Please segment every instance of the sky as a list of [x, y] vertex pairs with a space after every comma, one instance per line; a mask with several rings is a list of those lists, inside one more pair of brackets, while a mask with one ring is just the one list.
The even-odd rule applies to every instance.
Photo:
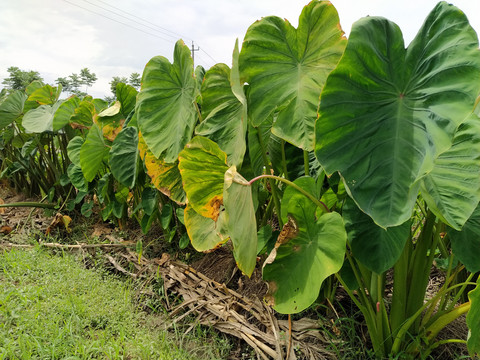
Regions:
[[[111, 95], [109, 83], [113, 76], [129, 77], [132, 72], [142, 73], [145, 65], [153, 57], [159, 55], [167, 57], [172, 62], [174, 43], [181, 38], [190, 47], [194, 42], [195, 65], [202, 65], [207, 69], [217, 63], [223, 62], [231, 67], [231, 56], [237, 37], [241, 43], [249, 26], [263, 17], [273, 15], [286, 19], [297, 28], [299, 15], [308, 1], [290, 0], [104, 0], [0, 0], [0, 84], [7, 75], [7, 67], [16, 66], [23, 70], [37, 70], [47, 83], [53, 84], [56, 78], [65, 77], [86, 67], [97, 75], [98, 80], [88, 91], [92, 96], [102, 98]], [[354, 22], [364, 16], [383, 16], [398, 24], [402, 30], [406, 45], [412, 40], [426, 17], [439, 1], [433, 0], [331, 0], [339, 13], [341, 25], [347, 36]], [[451, 2], [465, 13], [476, 32], [480, 33], [480, 0], [455, 0]]]

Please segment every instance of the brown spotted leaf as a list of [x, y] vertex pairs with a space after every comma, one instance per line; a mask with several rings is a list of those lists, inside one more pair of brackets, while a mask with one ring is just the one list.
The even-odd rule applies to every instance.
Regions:
[[224, 174], [228, 170], [227, 161], [227, 156], [215, 142], [204, 137], [196, 136], [191, 140], [179, 154], [179, 168], [182, 178], [184, 187], [189, 203], [197, 213], [205, 217], [211, 218], [215, 221], [218, 219], [220, 207], [223, 203], [223, 194]]

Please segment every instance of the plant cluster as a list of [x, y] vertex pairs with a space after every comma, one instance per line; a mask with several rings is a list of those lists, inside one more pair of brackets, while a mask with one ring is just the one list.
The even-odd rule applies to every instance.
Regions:
[[[480, 267], [480, 120], [476, 101], [480, 91], [480, 54], [477, 35], [461, 10], [441, 1], [428, 16], [415, 38], [406, 48], [400, 28], [388, 19], [373, 16], [357, 20], [346, 40], [335, 7], [328, 1], [313, 1], [301, 12], [298, 28], [275, 16], [266, 17], [249, 26], [240, 51], [237, 41], [233, 52], [232, 67], [220, 63], [207, 70], [194, 67], [189, 48], [181, 40], [176, 43], [173, 63], [163, 56], [152, 57], [144, 69], [140, 93], [132, 87], [121, 83], [116, 86], [117, 101], [111, 106], [97, 99], [73, 97], [24, 112], [33, 94], [11, 93], [0, 105], [0, 120], [4, 135], [11, 124], [27, 131], [37, 133], [72, 134], [68, 143], [68, 180], [77, 190], [76, 200], [84, 213], [90, 212], [95, 201], [101, 205], [103, 218], [137, 216], [145, 232], [159, 218], [171, 239], [177, 234], [184, 247], [189, 241], [197, 251], [210, 251], [230, 241], [237, 264], [242, 273], [251, 275], [260, 257], [264, 280], [270, 285], [266, 299], [279, 313], [294, 314], [309, 308], [320, 296], [332, 297], [340, 284], [363, 313], [376, 356], [425, 355], [441, 344], [434, 337], [449, 323], [466, 312], [470, 334], [467, 344], [472, 355], [480, 352], [480, 288], [474, 278]], [[424, 299], [432, 264], [442, 265], [447, 281], [431, 299]], [[393, 268], [393, 293], [390, 301], [386, 297], [386, 273]]]

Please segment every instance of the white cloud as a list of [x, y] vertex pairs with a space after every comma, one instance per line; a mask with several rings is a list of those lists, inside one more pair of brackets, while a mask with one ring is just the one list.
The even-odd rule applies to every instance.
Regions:
[[[309, 1], [275, 0], [247, 0], [239, 1], [217, 0], [57, 0], [3, 0], [0, 16], [0, 82], [7, 75], [6, 70], [9, 66], [17, 66], [23, 69], [39, 71], [46, 81], [53, 82], [57, 77], [66, 76], [86, 66], [100, 78], [90, 91], [95, 96], [102, 97], [110, 94], [109, 82], [113, 76], [129, 76], [131, 72], [142, 72], [145, 65], [153, 56], [160, 55], [172, 60], [174, 44], [181, 36], [190, 47], [192, 38], [201, 50], [195, 53], [196, 63], [208, 68], [216, 62], [223, 62], [231, 66], [231, 55], [237, 37], [241, 42], [249, 26], [261, 17], [273, 15], [288, 19], [293, 26], [298, 26], [298, 18], [303, 8]], [[414, 36], [428, 14], [436, 4], [438, 0], [331, 0], [339, 13], [342, 27], [348, 35], [352, 23], [361, 17], [368, 15], [384, 16], [397, 23], [403, 31], [407, 44]], [[455, 4], [465, 12], [476, 29], [480, 31], [480, 1], [456, 0]], [[111, 6], [109, 12], [99, 8]]]

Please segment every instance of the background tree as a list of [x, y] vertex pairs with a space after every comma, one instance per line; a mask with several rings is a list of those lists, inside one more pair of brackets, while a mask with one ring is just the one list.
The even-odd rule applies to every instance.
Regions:
[[[61, 84], [64, 91], [74, 94], [78, 96], [87, 96], [88, 87], [90, 87], [96, 82], [97, 78], [96, 74], [92, 72], [87, 68], [81, 69], [79, 74], [73, 73], [67, 77], [60, 77], [55, 80], [55, 84]], [[85, 87], [85, 91], [83, 91], [79, 88], [84, 85]]]
[[110, 88], [113, 95], [114, 96], [106, 96], [103, 100], [110, 102], [115, 101], [116, 97], [116, 87], [118, 83], [123, 83], [128, 84], [132, 86], [136, 89], [139, 90], [139, 89], [141, 85], [141, 76], [138, 72], [134, 72], [132, 73], [131, 73], [129, 78], [126, 77], [114, 76], [110, 82]]
[[141, 76], [139, 73], [135, 72], [133, 72], [130, 76], [128, 83], [136, 89], [139, 90], [139, 89], [141, 85]]
[[118, 83], [127, 83], [128, 81], [126, 77], [124, 77], [114, 76], [110, 82], [110, 86], [111, 92], [112, 92], [114, 97], [116, 97], [116, 87]]
[[71, 92], [71, 84], [68, 78], [62, 77], [60, 77], [56, 79], [55, 82], [57, 85], [62, 85], [62, 87], [63, 91], [70, 92]]
[[74, 94], [80, 95], [81, 91], [80, 90], [81, 82], [80, 78], [77, 73], [73, 73], [68, 77], [70, 84], [70, 92]]
[[88, 87], [90, 87], [96, 82], [97, 78], [96, 74], [92, 72], [87, 68], [84, 68], [80, 70], [80, 80], [82, 85], [85, 85], [85, 92], [87, 92]]
[[43, 81], [43, 79], [40, 75], [38, 71], [28, 71], [22, 70], [17, 67], [12, 66], [7, 69], [9, 76], [2, 81], [2, 83], [8, 91], [19, 90], [25, 90], [28, 85], [33, 81], [38, 80]]

